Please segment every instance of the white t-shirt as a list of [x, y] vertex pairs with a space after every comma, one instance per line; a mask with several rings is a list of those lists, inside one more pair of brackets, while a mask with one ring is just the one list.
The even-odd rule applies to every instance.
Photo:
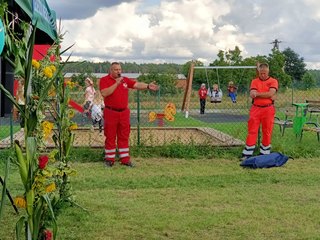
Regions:
[[91, 117], [93, 120], [100, 121], [102, 118], [102, 114], [101, 105], [97, 104], [93, 104], [91, 110]]

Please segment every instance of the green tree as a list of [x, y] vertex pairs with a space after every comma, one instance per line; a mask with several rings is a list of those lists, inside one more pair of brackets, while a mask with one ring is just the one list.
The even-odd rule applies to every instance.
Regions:
[[[97, 78], [91, 73], [80, 73], [78, 74], [73, 74], [71, 77], [71, 81], [75, 83], [77, 83], [77, 85], [83, 88], [85, 87], [85, 79], [88, 77], [93, 80], [94, 84], [96, 84], [97, 80]], [[97, 87], [96, 85], [95, 87]]]
[[[226, 69], [215, 69], [208, 72], [209, 79], [211, 87], [214, 83], [218, 83], [223, 91], [227, 91], [227, 86], [229, 81], [233, 81], [238, 88], [238, 92], [246, 92], [248, 88], [248, 85], [253, 77], [255, 76], [255, 70], [249, 69], [243, 69], [230, 68]], [[240, 48], [236, 45], [235, 48], [227, 51], [220, 50], [217, 55], [218, 58], [211, 63], [210, 66], [228, 66], [232, 67], [239, 66], [252, 66], [256, 65], [256, 59], [243, 59]]]
[[307, 72], [303, 75], [302, 80], [302, 88], [306, 90], [306, 89], [310, 89], [316, 87], [316, 81], [314, 77], [313, 77], [311, 73]]
[[177, 78], [175, 74], [163, 74], [155, 73], [151, 73], [149, 74], [145, 74], [141, 75], [138, 77], [138, 81], [149, 83], [153, 81], [158, 82], [156, 83], [160, 86], [160, 90], [162, 95], [171, 94], [175, 94], [179, 91], [178, 90], [176, 87], [176, 78]]
[[311, 74], [315, 79], [317, 87], [318, 86], [320, 86], [320, 70], [308, 70], [307, 72]]
[[[194, 69], [193, 78], [193, 86], [194, 88], [198, 88], [201, 84], [201, 83], [205, 83], [207, 86], [207, 82], [206, 71], [203, 69]], [[194, 66], [203, 67], [204, 65], [201, 61], [195, 60], [191, 60], [193, 61], [189, 61], [183, 65], [182, 69], [182, 73], [187, 77], [188, 77], [190, 69], [191, 63], [194, 62]]]
[[287, 87], [291, 87], [292, 80], [290, 75], [289, 75], [284, 71], [285, 65], [285, 55], [277, 49], [272, 49], [272, 53], [270, 54], [269, 55], [267, 59], [270, 66], [270, 76], [274, 77], [275, 78], [279, 81], [279, 89], [282, 90], [286, 89]]
[[282, 53], [284, 54], [285, 58], [285, 62], [284, 69], [286, 73], [292, 77], [292, 79], [298, 82], [301, 82], [302, 80], [303, 75], [306, 73], [306, 64], [304, 63], [304, 59], [303, 57], [299, 57], [299, 55], [290, 48], [286, 48]]

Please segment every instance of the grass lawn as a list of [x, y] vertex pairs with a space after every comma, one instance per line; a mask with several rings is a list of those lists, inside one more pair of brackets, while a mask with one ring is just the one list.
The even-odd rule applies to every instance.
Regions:
[[[0, 129], [0, 140], [4, 139], [5, 138], [10, 136], [10, 126], [1, 126]], [[22, 128], [19, 126], [13, 126], [13, 130], [12, 128], [13, 134], [20, 130]]]
[[[289, 160], [283, 167], [278, 168], [251, 170], [240, 168], [237, 158], [221, 159], [203, 159], [134, 158], [137, 168], [130, 169], [116, 165], [111, 169], [105, 168], [102, 162], [76, 162], [72, 165], [79, 173], [71, 179], [77, 203], [86, 208], [87, 212], [76, 207], [66, 209], [58, 218], [58, 239], [189, 239], [319, 239], [320, 233], [319, 191], [320, 179], [319, 173], [320, 163], [320, 158]], [[0, 240], [13, 239], [14, 224], [18, 219], [8, 202], [0, 223]], [[13, 196], [19, 194], [19, 188], [20, 180], [16, 169], [12, 169], [9, 177], [8, 186]]]

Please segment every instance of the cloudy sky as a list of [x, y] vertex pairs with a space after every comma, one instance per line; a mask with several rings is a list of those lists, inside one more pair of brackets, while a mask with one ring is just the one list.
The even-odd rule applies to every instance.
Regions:
[[320, 69], [320, 0], [263, 0], [140, 0], [47, 0], [49, 7], [56, 11], [57, 19], [61, 19], [62, 32], [65, 33], [63, 44], [64, 48], [73, 44], [72, 53], [73, 60], [102, 61], [121, 61], [143, 63], [184, 63], [193, 59], [197, 59], [207, 64], [215, 59], [219, 50], [227, 50], [239, 46], [244, 57], [269, 54], [273, 46], [272, 42], [278, 38], [280, 50], [289, 47], [305, 59], [308, 67]]

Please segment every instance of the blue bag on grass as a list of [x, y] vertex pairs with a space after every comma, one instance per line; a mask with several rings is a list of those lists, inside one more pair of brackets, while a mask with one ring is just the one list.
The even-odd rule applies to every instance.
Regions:
[[244, 160], [240, 163], [240, 166], [247, 168], [264, 168], [279, 167], [283, 165], [287, 162], [289, 158], [294, 159], [291, 157], [289, 157], [285, 155], [278, 152], [274, 152], [266, 155], [262, 155], [254, 156], [248, 158]]

